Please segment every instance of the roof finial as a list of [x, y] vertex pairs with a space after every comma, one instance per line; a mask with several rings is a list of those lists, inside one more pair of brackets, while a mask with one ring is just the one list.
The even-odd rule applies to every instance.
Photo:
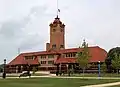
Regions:
[[85, 39], [83, 39], [83, 42], [85, 42]]
[[86, 44], [86, 42], [84, 38], [83, 41], [82, 46], [84, 47]]

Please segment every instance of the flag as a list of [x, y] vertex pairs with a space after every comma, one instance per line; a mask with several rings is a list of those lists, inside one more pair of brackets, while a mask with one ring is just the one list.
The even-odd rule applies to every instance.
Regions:
[[60, 12], [60, 9], [58, 9], [58, 12]]

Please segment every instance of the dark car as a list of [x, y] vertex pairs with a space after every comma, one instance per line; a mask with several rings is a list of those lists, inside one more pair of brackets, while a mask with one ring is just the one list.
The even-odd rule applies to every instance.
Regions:
[[25, 76], [29, 76], [30, 78], [31, 75], [29, 71], [26, 71], [24, 72], [19, 75], [19, 78], [23, 76], [24, 77]]

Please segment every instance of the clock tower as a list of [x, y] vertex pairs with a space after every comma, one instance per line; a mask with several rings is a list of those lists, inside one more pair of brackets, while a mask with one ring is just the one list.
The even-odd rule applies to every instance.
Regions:
[[52, 49], [56, 50], [65, 49], [65, 38], [64, 40], [65, 36], [65, 25], [61, 22], [59, 16], [58, 18], [58, 14], [57, 16], [52, 23], [50, 23], [49, 27], [50, 25], [50, 43], [47, 43], [46, 45], [46, 49], [47, 51]]

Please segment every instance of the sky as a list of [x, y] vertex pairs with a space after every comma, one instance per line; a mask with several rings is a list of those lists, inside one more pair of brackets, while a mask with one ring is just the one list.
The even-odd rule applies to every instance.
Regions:
[[[7, 59], [7, 63], [8, 63], [18, 55], [20, 50], [20, 53], [25, 52], [41, 51], [45, 50], [45, 43], [49, 42], [49, 24], [53, 21], [57, 14], [57, 0], [0, 0], [0, 63], [3, 63], [3, 59]], [[59, 16], [61, 21], [66, 25], [65, 28], [65, 40], [66, 48], [73, 48], [78, 47], [82, 44], [83, 40], [84, 38], [89, 45], [90, 46], [98, 46], [108, 51], [112, 48], [114, 47], [118, 47], [120, 43], [120, 38], [119, 40], [120, 34], [120, 0], [58, 0], [58, 7], [60, 10]], [[19, 51], [17, 50], [20, 49]]]

